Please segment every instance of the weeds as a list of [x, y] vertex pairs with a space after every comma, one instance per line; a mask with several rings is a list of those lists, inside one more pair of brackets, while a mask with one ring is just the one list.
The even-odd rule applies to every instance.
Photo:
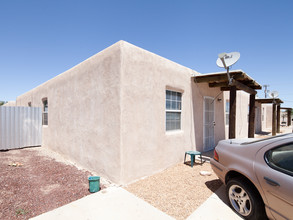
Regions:
[[16, 211], [16, 216], [23, 215], [27, 215], [25, 214], [29, 213], [29, 211], [22, 208], [20, 208], [16, 209], [15, 213]]

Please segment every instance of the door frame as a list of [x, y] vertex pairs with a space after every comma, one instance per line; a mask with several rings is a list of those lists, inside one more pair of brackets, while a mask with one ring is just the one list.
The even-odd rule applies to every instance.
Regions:
[[[203, 152], [206, 152], [211, 150], [214, 149], [215, 146], [213, 148], [207, 149], [206, 150], [205, 144], [206, 146], [205, 139], [205, 135], [206, 137], [205, 130], [205, 123], [206, 119], [205, 114], [205, 103], [206, 99], [214, 100], [213, 101], [213, 108], [214, 106], [213, 113], [213, 123], [215, 120], [215, 108], [214, 97], [208, 96], [204, 96], [203, 99]], [[215, 130], [213, 125], [213, 143], [215, 144]]]

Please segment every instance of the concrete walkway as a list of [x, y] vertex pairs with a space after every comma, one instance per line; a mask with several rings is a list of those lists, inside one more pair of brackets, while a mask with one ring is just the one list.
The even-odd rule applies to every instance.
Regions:
[[[48, 220], [55, 219], [53, 220], [74, 219], [83, 220], [110, 219], [129, 220], [133, 219], [146, 220], [152, 219], [153, 220], [159, 219], [160, 220], [170, 220], [175, 218], [169, 216], [151, 205], [120, 187], [110, 187], [100, 192], [90, 195], [66, 205], [56, 209], [33, 218], [33, 220]], [[222, 186], [213, 194], [197, 209], [186, 219], [188, 220], [236, 220], [241, 218], [229, 208], [225, 193], [225, 187]]]
[[189, 220], [241, 220], [242, 218], [237, 215], [229, 206], [228, 204], [228, 200], [225, 194], [225, 186], [223, 185], [214, 193], [197, 209], [186, 219]]
[[125, 190], [121, 188], [115, 187], [110, 187], [100, 192], [90, 195], [66, 205], [56, 209], [33, 218], [33, 220], [62, 220], [66, 219], [75, 220], [81, 220], [114, 219], [125, 220], [138, 219], [147, 220], [151, 219], [154, 220], [158, 219], [167, 220], [175, 220], [163, 212], [150, 205], [150, 204], [144, 201]]

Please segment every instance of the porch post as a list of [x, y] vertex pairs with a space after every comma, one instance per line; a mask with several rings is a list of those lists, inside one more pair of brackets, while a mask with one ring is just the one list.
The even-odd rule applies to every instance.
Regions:
[[236, 86], [231, 86], [230, 89], [230, 101], [229, 124], [229, 139], [231, 139], [235, 138], [235, 136], [236, 130], [235, 132], [236, 126], [236, 90]]
[[290, 126], [291, 124], [291, 109], [288, 109], [287, 112], [288, 116], [287, 114], [287, 125]]
[[276, 134], [276, 105], [277, 104], [273, 103], [272, 110], [272, 136], [275, 136]]
[[277, 105], [277, 133], [280, 133], [280, 105], [281, 104]]
[[255, 128], [255, 94], [250, 94], [249, 112], [249, 116], [248, 133], [248, 137], [250, 138], [254, 138]]

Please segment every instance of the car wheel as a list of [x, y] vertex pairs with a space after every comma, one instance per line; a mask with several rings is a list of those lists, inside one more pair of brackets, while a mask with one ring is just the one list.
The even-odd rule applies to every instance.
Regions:
[[237, 214], [246, 219], [264, 219], [268, 218], [266, 216], [263, 202], [259, 194], [255, 188], [254, 188], [250, 182], [243, 178], [236, 178], [229, 180], [226, 187], [226, 191], [229, 201], [230, 205], [234, 210]]

